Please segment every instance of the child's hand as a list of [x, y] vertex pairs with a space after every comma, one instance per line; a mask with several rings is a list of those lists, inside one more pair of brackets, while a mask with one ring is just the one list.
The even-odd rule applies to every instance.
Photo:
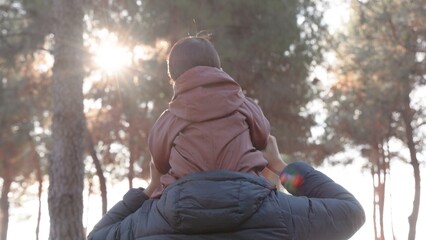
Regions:
[[277, 175], [279, 175], [287, 164], [282, 160], [279, 151], [275, 137], [271, 135], [269, 135], [267, 140], [267, 144], [266, 148], [262, 151], [264, 157], [268, 162], [267, 168], [269, 169]]
[[157, 169], [152, 161], [150, 163], [150, 171], [151, 179], [150, 183], [146, 189], [145, 188], [144, 193], [148, 195], [150, 197], [155, 190], [155, 189], [161, 185], [160, 180], [160, 178], [162, 175]]

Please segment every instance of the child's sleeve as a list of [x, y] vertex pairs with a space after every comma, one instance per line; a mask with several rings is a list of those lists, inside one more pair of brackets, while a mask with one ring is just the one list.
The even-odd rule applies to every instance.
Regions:
[[250, 134], [252, 142], [255, 148], [259, 150], [263, 150], [266, 146], [268, 137], [270, 133], [270, 124], [264, 115], [261, 109], [255, 102], [255, 101], [250, 98], [246, 97], [246, 99], [240, 108], [240, 112], [248, 118], [246, 120], [249, 126]]
[[172, 140], [168, 135], [167, 129], [170, 128], [170, 119], [172, 116], [168, 111], [164, 111], [154, 124], [150, 132], [148, 139], [148, 144], [152, 159], [153, 162], [158, 171], [163, 174], [167, 173], [170, 168], [169, 161], [170, 154], [172, 145]]
[[163, 174], [166, 174], [169, 170], [171, 168], [169, 163], [171, 150], [173, 146], [173, 142], [175, 138], [183, 128], [184, 128], [189, 124], [188, 122], [178, 118], [166, 109], [162, 114], [157, 120], [153, 126], [150, 132], [148, 139], [148, 144], [152, 159], [153, 162], [158, 171]]

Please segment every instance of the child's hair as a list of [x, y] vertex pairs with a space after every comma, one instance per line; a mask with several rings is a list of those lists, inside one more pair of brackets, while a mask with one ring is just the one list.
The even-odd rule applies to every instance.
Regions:
[[172, 81], [174, 81], [182, 74], [188, 70], [194, 67], [199, 66], [206, 66], [215, 67], [220, 69], [221, 67], [219, 55], [213, 45], [208, 39], [200, 37], [187, 37], [182, 39], [175, 43], [170, 52], [168, 58], [168, 74]]

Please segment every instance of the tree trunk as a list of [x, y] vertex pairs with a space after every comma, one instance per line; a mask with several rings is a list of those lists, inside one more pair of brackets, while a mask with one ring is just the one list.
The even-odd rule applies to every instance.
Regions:
[[384, 240], [383, 220], [383, 216], [384, 194], [383, 195], [384, 189], [380, 159], [379, 146], [377, 143], [372, 143], [371, 146], [370, 160], [371, 162], [371, 174], [373, 178], [373, 185], [374, 189], [373, 200], [373, 216], [374, 232], [374, 236], [376, 240]]
[[93, 140], [90, 133], [87, 130], [87, 144], [88, 150], [92, 158], [95, 165], [96, 171], [99, 181], [102, 200], [102, 215], [106, 214], [107, 208], [107, 197], [106, 180], [103, 174], [103, 170], [102, 169], [101, 164], [97, 156], [93, 142]]
[[379, 240], [378, 239], [377, 235], [378, 237], [377, 222], [376, 220], [377, 216], [376, 198], [376, 188], [374, 179], [375, 177], [374, 165], [372, 165], [371, 168], [371, 173], [373, 180], [373, 190], [374, 188], [373, 197], [373, 224], [374, 234], [375, 240]]
[[385, 239], [384, 232], [384, 208], [385, 200], [386, 180], [386, 169], [385, 158], [383, 152], [383, 148], [384, 147], [380, 146], [380, 150], [382, 154], [379, 155], [378, 170], [378, 176], [379, 180], [378, 191], [379, 194], [378, 205], [380, 216], [379, 215], [380, 228], [381, 232], [380, 233], [380, 240], [384, 240]]
[[420, 174], [419, 163], [416, 154], [415, 144], [413, 138], [413, 129], [411, 124], [413, 117], [413, 112], [409, 104], [410, 100], [408, 96], [404, 104], [404, 109], [402, 112], [402, 117], [404, 122], [407, 144], [410, 154], [410, 164], [412, 165], [414, 174], [414, 185], [415, 183], [414, 190], [415, 188], [414, 196], [412, 212], [408, 219], [409, 223], [409, 231], [408, 240], [415, 240], [416, 232], [416, 225], [417, 223], [420, 204], [420, 195], [421, 191], [420, 184], [421, 179], [420, 178]]
[[82, 222], [83, 207], [84, 169], [83, 157], [85, 124], [83, 106], [82, 80], [84, 76], [82, 60], [83, 38], [83, 14], [82, 0], [54, 0], [53, 4], [54, 26], [53, 32], [55, 41], [54, 56], [55, 60], [53, 68], [52, 83], [53, 116], [52, 125], [52, 135], [53, 141], [51, 154], [49, 158], [49, 194], [48, 198], [50, 222], [50, 240], [72, 240], [86, 239]]
[[[387, 174], [390, 174], [390, 163], [391, 159], [389, 143], [390, 136], [388, 136], [385, 141], [384, 145], [383, 146], [383, 166], [385, 170], [385, 176], [386, 178]], [[393, 217], [392, 208], [389, 209], [390, 213], [390, 224], [392, 235], [392, 239], [395, 240], [396, 238], [394, 228], [394, 224]], [[390, 205], [392, 205], [392, 193], [390, 190], [389, 195], [389, 200], [391, 201]], [[386, 180], [385, 178], [385, 182], [386, 184]]]
[[39, 184], [38, 191], [38, 202], [39, 200], [38, 207], [37, 225], [36, 228], [36, 240], [39, 240], [39, 235], [41, 216], [41, 212], [42, 200], [41, 200], [43, 188], [43, 177], [40, 160], [37, 155], [34, 157], [36, 169], [36, 177]]
[[3, 180], [3, 184], [1, 193], [0, 206], [0, 239], [3, 240], [7, 240], [8, 225], [9, 217], [9, 201], [8, 196], [12, 182], [12, 180], [9, 174], [10, 169], [8, 169], [7, 162], [3, 164], [4, 173]]
[[373, 195], [373, 219], [375, 238], [377, 240], [384, 240], [383, 212], [383, 208], [385, 200], [384, 199], [384, 179], [382, 175], [382, 167], [380, 155], [379, 150], [379, 145], [376, 143], [372, 143], [371, 146], [372, 147], [370, 155], [370, 160], [372, 164], [371, 167], [371, 172], [373, 179], [374, 194]]
[[141, 144], [139, 140], [138, 129], [137, 121], [138, 121], [134, 113], [129, 113], [129, 149], [130, 153], [129, 166], [128, 178], [129, 184], [129, 189], [133, 188], [133, 180], [135, 176], [134, 169], [134, 165], [137, 159], [139, 159], [140, 155], [139, 146]]

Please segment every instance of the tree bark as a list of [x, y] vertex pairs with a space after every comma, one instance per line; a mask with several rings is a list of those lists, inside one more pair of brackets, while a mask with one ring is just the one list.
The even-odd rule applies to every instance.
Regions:
[[378, 201], [378, 205], [380, 214], [379, 219], [381, 233], [380, 231], [381, 238], [379, 239], [383, 240], [385, 239], [384, 232], [384, 208], [385, 200], [386, 180], [386, 176], [387, 168], [386, 170], [385, 158], [383, 152], [383, 147], [381, 144], [379, 150], [382, 154], [379, 155], [378, 172], [379, 181], [378, 190], [379, 197]]
[[129, 167], [128, 177], [129, 185], [129, 189], [133, 188], [133, 180], [135, 176], [134, 169], [134, 165], [137, 159], [139, 159], [140, 155], [139, 146], [141, 144], [139, 140], [138, 134], [137, 119], [134, 113], [130, 113], [129, 116], [129, 148], [130, 152]]
[[102, 200], [102, 215], [106, 214], [107, 208], [107, 197], [106, 180], [103, 174], [103, 170], [102, 169], [101, 164], [97, 156], [93, 142], [93, 140], [90, 133], [87, 130], [87, 144], [88, 150], [92, 158], [95, 165], [96, 171], [99, 181]]
[[9, 201], [8, 196], [12, 182], [11, 175], [7, 172], [11, 171], [8, 168], [7, 160], [2, 164], [3, 170], [4, 168], [3, 184], [1, 192], [0, 207], [0, 239], [3, 240], [7, 240], [8, 225], [9, 219]]
[[38, 191], [38, 212], [36, 230], [36, 240], [39, 240], [39, 235], [41, 216], [41, 212], [42, 200], [41, 200], [43, 189], [43, 177], [40, 160], [36, 154], [35, 154], [34, 158], [36, 169], [36, 177], [39, 184]]
[[373, 179], [374, 194], [373, 195], [373, 219], [375, 238], [377, 240], [384, 240], [384, 235], [383, 212], [383, 208], [385, 200], [384, 191], [385, 188], [383, 172], [380, 154], [380, 145], [374, 141], [371, 145], [370, 161], [372, 162], [371, 168], [371, 172]]
[[84, 169], [83, 157], [85, 124], [83, 106], [82, 80], [84, 76], [82, 59], [83, 39], [83, 11], [82, 0], [55, 0], [53, 3], [54, 27], [53, 31], [55, 40], [54, 57], [52, 92], [53, 108], [52, 133], [53, 142], [51, 154], [49, 158], [49, 193], [48, 198], [50, 222], [50, 232], [49, 239], [72, 240], [86, 239], [82, 222], [83, 207]]
[[420, 204], [420, 196], [421, 190], [420, 183], [421, 181], [420, 176], [420, 172], [419, 163], [416, 154], [415, 144], [413, 138], [413, 128], [411, 124], [413, 117], [413, 111], [409, 105], [410, 101], [409, 96], [404, 102], [404, 109], [402, 112], [402, 117], [404, 122], [407, 144], [410, 154], [410, 163], [413, 168], [414, 176], [414, 196], [412, 212], [408, 219], [409, 225], [409, 229], [408, 240], [415, 240], [416, 232], [416, 225], [417, 223]]

